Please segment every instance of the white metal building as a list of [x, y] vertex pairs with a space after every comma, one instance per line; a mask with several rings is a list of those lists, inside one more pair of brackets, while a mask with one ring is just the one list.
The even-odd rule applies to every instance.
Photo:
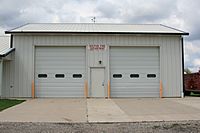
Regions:
[[2, 97], [66, 97], [162, 97], [181, 97], [183, 93], [183, 35], [188, 35], [188, 33], [163, 25], [143, 25], [121, 24], [111, 24], [59, 23], [48, 23], [44, 24], [28, 24], [5, 32], [11, 35], [11, 47], [15, 49], [13, 60], [8, 64], [11, 69], [6, 70], [4, 80], [8, 82], [2, 89]]
[[6, 88], [6, 84], [9, 83], [5, 81], [10, 79], [8, 78], [9, 77], [5, 78], [5, 71], [10, 71], [10, 66], [6, 66], [9, 64], [10, 64], [10, 63], [12, 56], [11, 52], [15, 50], [15, 49], [10, 47], [10, 36], [0, 36], [0, 97], [1, 97], [3, 92], [2, 91], [2, 90], [6, 90], [1, 88]]

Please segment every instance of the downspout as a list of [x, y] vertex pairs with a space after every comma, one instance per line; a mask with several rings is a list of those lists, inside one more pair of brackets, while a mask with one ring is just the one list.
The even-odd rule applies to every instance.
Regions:
[[182, 87], [183, 91], [182, 89], [182, 94], [181, 94], [183, 99], [185, 91], [184, 82], [184, 48], [183, 37], [181, 37], [181, 41], [182, 51], [182, 83], [183, 89]]
[[10, 48], [13, 48], [13, 35], [11, 35], [10, 42]]

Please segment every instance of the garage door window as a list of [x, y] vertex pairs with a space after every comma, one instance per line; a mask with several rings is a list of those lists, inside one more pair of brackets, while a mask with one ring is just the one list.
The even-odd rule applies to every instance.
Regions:
[[130, 74], [130, 78], [139, 78], [139, 74]]
[[47, 74], [38, 74], [38, 78], [47, 78]]
[[63, 74], [56, 74], [55, 77], [58, 78], [64, 78], [66, 76]]
[[73, 74], [73, 78], [82, 78], [82, 74]]
[[122, 74], [113, 74], [113, 78], [122, 78]]
[[156, 78], [156, 74], [147, 74], [147, 78]]

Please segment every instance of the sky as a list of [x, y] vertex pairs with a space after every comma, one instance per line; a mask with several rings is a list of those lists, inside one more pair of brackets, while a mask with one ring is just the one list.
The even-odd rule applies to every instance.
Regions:
[[95, 16], [96, 18], [96, 23], [120, 23], [143, 24], [164, 24], [172, 27], [177, 28], [190, 33], [190, 35], [184, 37], [185, 41], [184, 45], [185, 63], [185, 67], [189, 69], [194, 72], [199, 70], [200, 66], [200, 0], [0, 0], [0, 35], [4, 34], [4, 31], [14, 28], [27, 23], [65, 23], [69, 22], [74, 23], [74, 22], [79, 23], [92, 23], [91, 18]]

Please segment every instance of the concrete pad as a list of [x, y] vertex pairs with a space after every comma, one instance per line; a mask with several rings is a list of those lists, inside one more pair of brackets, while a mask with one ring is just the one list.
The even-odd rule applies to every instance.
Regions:
[[88, 116], [88, 122], [129, 122], [132, 120], [113, 102], [113, 100], [109, 99], [89, 99], [87, 100]]
[[[173, 100], [169, 99], [149, 98], [137, 98], [133, 99], [114, 99], [113, 100], [132, 120], [132, 122], [143, 121], [170, 121], [189, 120], [200, 120], [200, 109], [193, 107], [193, 106], [181, 104], [178, 102], [176, 101], [182, 100], [177, 98]], [[200, 101], [198, 102], [199, 104], [200, 102]]]
[[187, 97], [185, 98], [166, 98], [162, 99], [156, 98], [135, 98], [107, 99], [56, 99], [30, 99], [23, 103], [10, 108], [0, 112], [0, 122], [65, 122], [69, 123], [78, 122], [128, 122], [151, 121], [170, 121], [193, 120], [200, 120], [200, 97]]
[[183, 98], [180, 99], [174, 98], [168, 99], [169, 100], [173, 100], [171, 101], [175, 102], [186, 105], [192, 107], [199, 109], [200, 109], [200, 97], [187, 97]]
[[85, 122], [87, 121], [86, 112], [86, 100], [84, 99], [30, 99], [23, 103], [0, 112], [0, 121], [3, 122], [5, 121], [10, 122], [71, 122]]

